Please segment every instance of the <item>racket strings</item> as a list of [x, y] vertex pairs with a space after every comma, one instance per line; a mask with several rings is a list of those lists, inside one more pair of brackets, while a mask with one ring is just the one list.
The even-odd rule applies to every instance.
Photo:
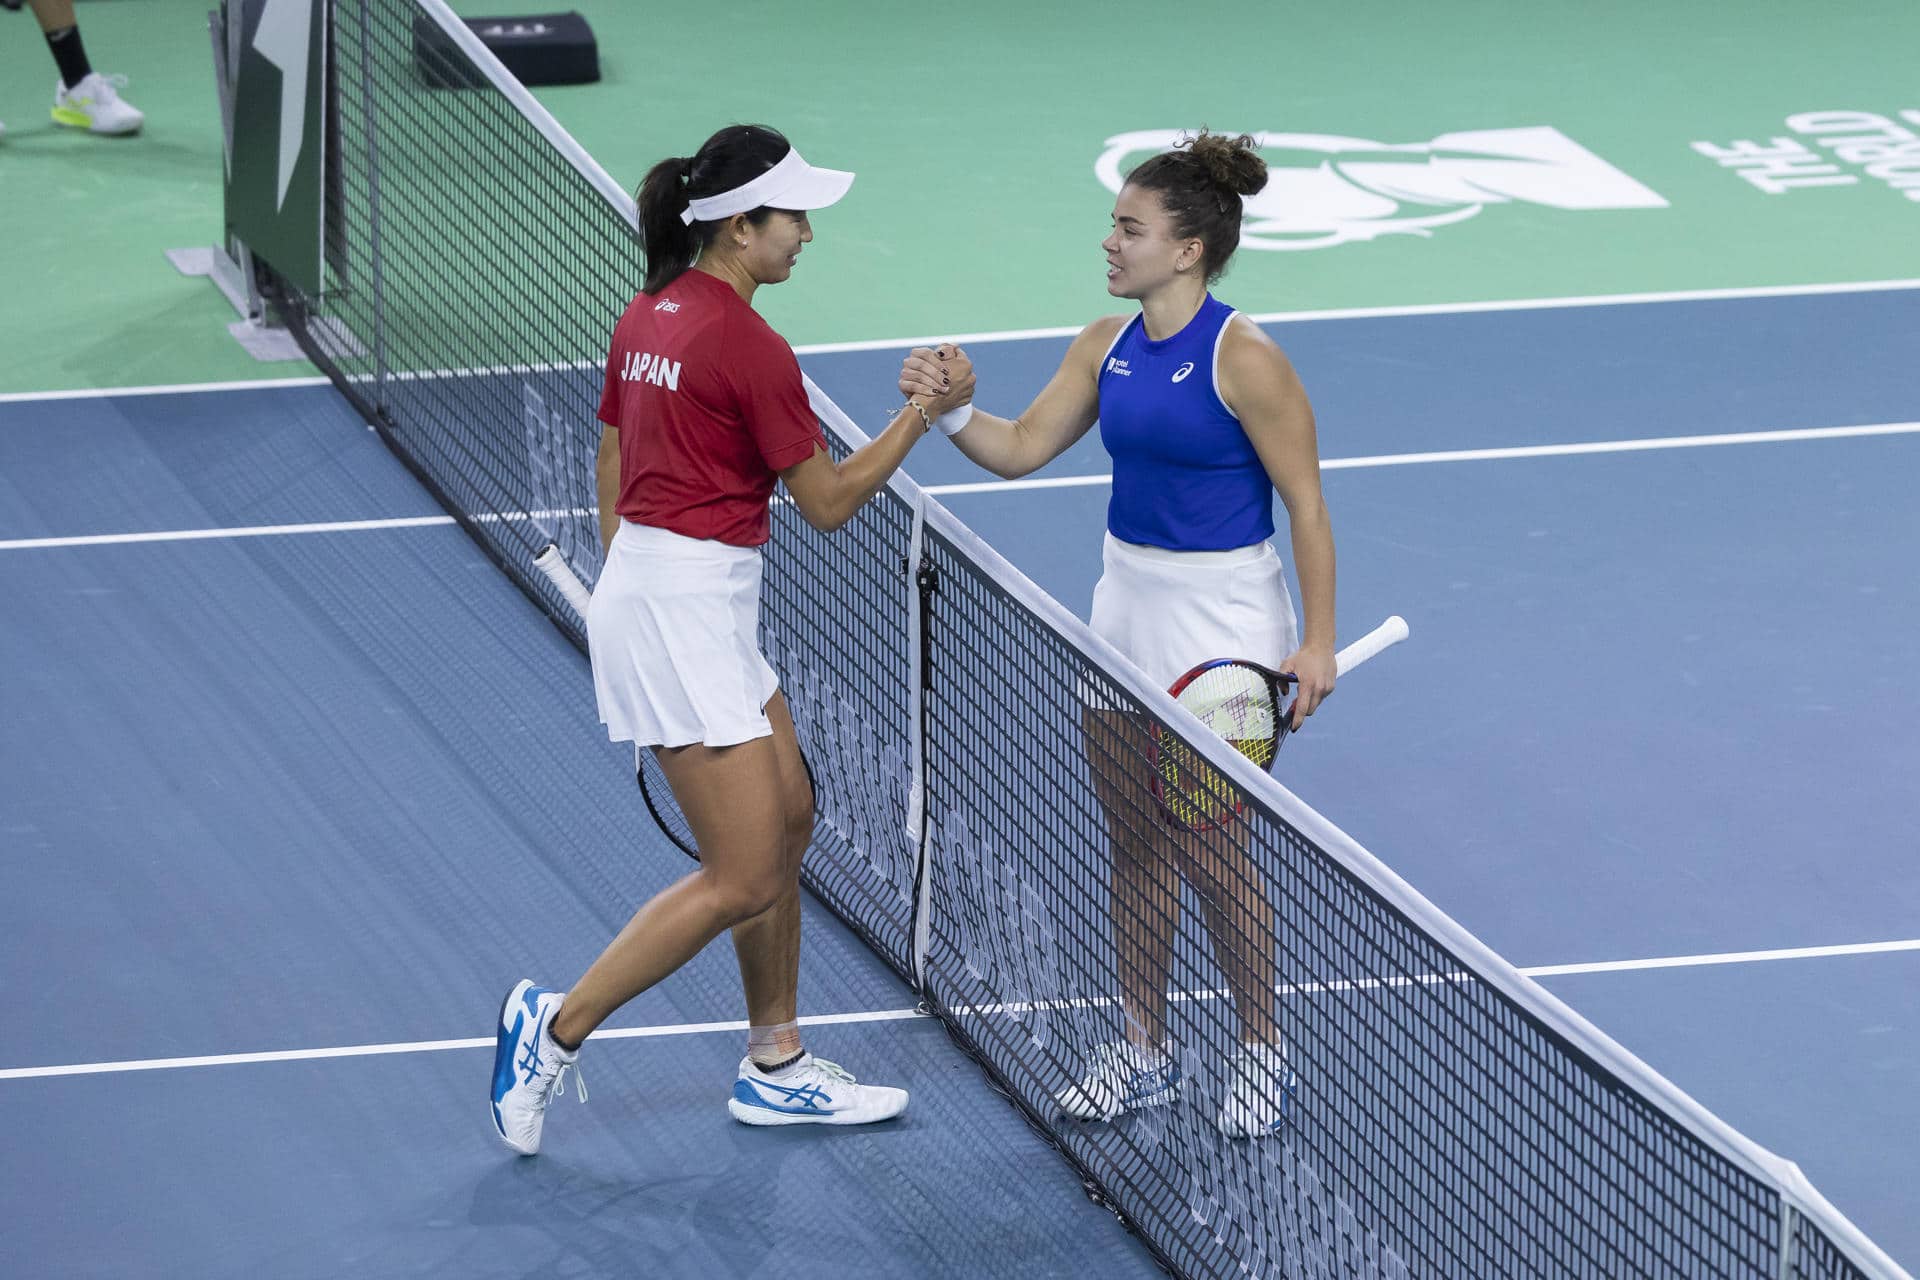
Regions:
[[[1182, 686], [1174, 698], [1208, 729], [1263, 769], [1274, 762], [1283, 711], [1273, 680], [1258, 670], [1235, 664], [1225, 664], [1203, 671]], [[1238, 791], [1203, 759], [1192, 746], [1173, 734], [1158, 734], [1159, 780], [1164, 802], [1175, 819], [1195, 829], [1214, 825], [1238, 806], [1234, 799]]]

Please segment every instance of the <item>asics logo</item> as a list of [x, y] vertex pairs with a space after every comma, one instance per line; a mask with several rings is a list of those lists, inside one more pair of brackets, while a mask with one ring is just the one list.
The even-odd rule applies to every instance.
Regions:
[[1171, 382], [1176, 384], [1181, 382], [1191, 374], [1194, 368], [1194, 363], [1190, 361], [1182, 364], [1171, 376]]
[[518, 1065], [525, 1074], [525, 1081], [531, 1083], [537, 1075], [540, 1066], [539, 1043], [540, 1035], [544, 1028], [544, 1021], [536, 1026], [519, 1061]]
[[1121, 1100], [1123, 1106], [1132, 1106], [1141, 1102], [1156, 1098], [1174, 1088], [1180, 1081], [1180, 1073], [1177, 1065], [1153, 1071], [1134, 1072], [1128, 1082], [1128, 1090]]
[[[790, 1111], [823, 1111], [832, 1104], [832, 1097], [815, 1084], [792, 1088], [767, 1081], [751, 1081], [755, 1089], [764, 1092], [759, 1101], [763, 1104]], [[777, 1097], [766, 1097], [768, 1093], [780, 1095]], [[782, 1101], [788, 1105], [781, 1107]]]
[[664, 298], [652, 309], [657, 312], [677, 313], [681, 308], [681, 304], [675, 302], [668, 298]]
[[[534, 1026], [517, 1064], [524, 1073], [526, 1082], [532, 1082], [538, 1072], [540, 1063], [539, 1044], [546, 1020], [539, 1007], [538, 996], [543, 993], [539, 987], [529, 987], [523, 995], [523, 1004]], [[514, 1031], [516, 1036], [526, 1020], [517, 1014]]]

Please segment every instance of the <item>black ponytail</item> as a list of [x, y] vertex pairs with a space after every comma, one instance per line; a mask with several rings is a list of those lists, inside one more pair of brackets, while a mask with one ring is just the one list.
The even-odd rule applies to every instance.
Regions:
[[659, 162], [648, 171], [639, 188], [637, 202], [647, 269], [644, 292], [651, 294], [658, 292], [692, 265], [701, 246], [693, 227], [682, 223], [681, 214], [690, 204], [685, 179], [691, 163], [691, 158], [669, 158]]
[[[720, 231], [723, 221], [697, 221], [689, 225], [681, 220], [692, 199], [716, 195], [740, 186], [775, 166], [792, 147], [779, 131], [760, 125], [731, 125], [713, 134], [692, 157], [667, 158], [654, 165], [644, 177], [636, 197], [647, 270], [643, 291], [648, 294], [660, 292], [689, 268]], [[762, 206], [745, 215], [754, 226], [763, 223], [772, 211]]]

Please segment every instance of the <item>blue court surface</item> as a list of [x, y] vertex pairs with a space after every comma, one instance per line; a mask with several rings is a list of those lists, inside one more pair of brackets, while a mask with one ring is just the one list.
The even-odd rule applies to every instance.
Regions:
[[[649, 825], [623, 752], [597, 726], [584, 659], [440, 510], [330, 387], [306, 386], [0, 401], [0, 572], [11, 619], [0, 631], [0, 962], [10, 979], [1, 1050], [0, 1271], [17, 1275], [1150, 1276], [1155, 1264], [852, 935], [809, 903], [801, 996], [814, 1048], [914, 1095], [903, 1122], [865, 1131], [748, 1131], [724, 1112], [744, 1014], [724, 943], [625, 1009], [583, 1058], [592, 1101], [558, 1100], [537, 1160], [507, 1154], [483, 1111], [494, 1010], [517, 977], [569, 983], [637, 904], [688, 866]], [[1340, 561], [1341, 634], [1405, 614], [1413, 639], [1348, 681], [1281, 761], [1284, 781], [1462, 922], [1736, 1127], [1789, 1159], [1899, 1262], [1919, 1264], [1920, 844], [1910, 814], [1920, 776], [1920, 500], [1920, 290], [1880, 291], [1274, 322], [1315, 401]], [[1090, 437], [1028, 486], [998, 485], [934, 437], [907, 468], [1045, 588], [1084, 616], [1098, 567], [1106, 460]], [[861, 423], [878, 426], [895, 403], [896, 349], [804, 354], [807, 371]], [[1065, 338], [978, 344], [981, 404], [1016, 413], [1058, 362]]]

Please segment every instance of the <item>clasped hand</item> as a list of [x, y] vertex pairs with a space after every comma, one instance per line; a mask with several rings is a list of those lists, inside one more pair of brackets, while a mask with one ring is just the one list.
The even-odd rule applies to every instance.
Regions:
[[958, 408], [970, 402], [975, 388], [975, 379], [971, 360], [957, 344], [945, 343], [933, 348], [915, 347], [904, 360], [898, 386], [901, 393], [910, 399], [919, 401], [930, 413], [936, 416]]

